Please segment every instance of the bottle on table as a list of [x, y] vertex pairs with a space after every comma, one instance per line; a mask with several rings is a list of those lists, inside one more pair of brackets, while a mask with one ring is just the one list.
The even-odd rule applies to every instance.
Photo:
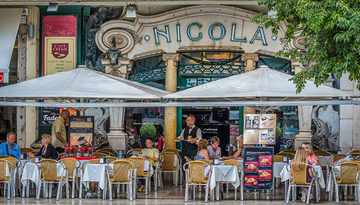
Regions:
[[122, 159], [122, 150], [120, 148], [119, 153], [119, 154], [118, 158], [121, 159]]

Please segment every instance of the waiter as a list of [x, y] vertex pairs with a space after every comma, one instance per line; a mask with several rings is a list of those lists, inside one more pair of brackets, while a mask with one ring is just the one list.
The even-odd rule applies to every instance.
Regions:
[[[195, 118], [193, 115], [189, 115], [186, 120], [187, 127], [185, 127], [182, 131], [181, 135], [177, 138], [174, 139], [177, 140], [181, 140], [182, 142], [182, 163], [185, 164], [186, 162], [184, 156], [186, 156], [191, 159], [194, 160], [195, 157], [197, 152], [197, 144], [200, 139], [202, 139], [202, 134], [201, 129], [195, 126]], [[193, 139], [189, 142], [188, 139]]]

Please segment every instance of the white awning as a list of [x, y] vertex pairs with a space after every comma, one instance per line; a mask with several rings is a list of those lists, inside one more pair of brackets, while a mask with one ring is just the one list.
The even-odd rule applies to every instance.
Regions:
[[1, 47], [0, 52], [0, 73], [2, 72], [4, 73], [4, 77], [3, 82], [8, 84], [9, 80], [9, 67], [12, 54], [16, 38], [23, 9], [24, 8], [3, 8], [1, 9], [0, 10], [0, 43]]

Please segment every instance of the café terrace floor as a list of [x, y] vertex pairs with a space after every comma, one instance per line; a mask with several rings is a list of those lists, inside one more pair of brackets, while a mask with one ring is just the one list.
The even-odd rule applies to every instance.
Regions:
[[[145, 205], [160, 204], [169, 204], [174, 205], [181, 204], [204, 204], [204, 193], [201, 193], [201, 197], [199, 199], [199, 192], [196, 193], [196, 200], [189, 199], [187, 203], [184, 202], [185, 189], [181, 186], [176, 188], [170, 184], [165, 184], [164, 189], [159, 189], [158, 192], [152, 192], [147, 196], [143, 193], [138, 193], [138, 198], [132, 202], [125, 199], [125, 195], [120, 195], [121, 199], [113, 198], [112, 203], [108, 200], [102, 200], [102, 198], [77, 199], [79, 198], [71, 199], [66, 199], [64, 190], [64, 196], [65, 197], [56, 202], [56, 189], [53, 189], [53, 198], [49, 199], [40, 198], [40, 200], [36, 200], [35, 195], [35, 191], [31, 189], [30, 198], [24, 198], [18, 197], [8, 200], [1, 195], [0, 198], [0, 205], [5, 204], [25, 204], [29, 205], [34, 204], [84, 204], [88, 205], [103, 204], [117, 204], [122, 205], [127, 204], [132, 205], [147, 204]], [[234, 191], [229, 190], [229, 196], [224, 191], [224, 199], [213, 202], [209, 200], [208, 205], [217, 205], [224, 204], [228, 205], [233, 204], [255, 205], [259, 204], [264, 205], [274, 205], [285, 204], [282, 195], [282, 186], [280, 185], [275, 192], [275, 196], [272, 196], [272, 202], [266, 195], [266, 193], [262, 193], [259, 201], [259, 194], [250, 193], [248, 197], [247, 201], [240, 201], [240, 196], [238, 191], [238, 200], [234, 202]], [[327, 193], [322, 189], [320, 204], [336, 204], [335, 201], [329, 202], [327, 199]], [[354, 196], [348, 196], [347, 200], [343, 200], [340, 194], [340, 204], [359, 204], [354, 201]], [[305, 204], [298, 200], [295, 202], [290, 201], [289, 204]], [[315, 199], [310, 201], [310, 204], [316, 204]], [[1, 193], [3, 193], [3, 189], [1, 186]]]

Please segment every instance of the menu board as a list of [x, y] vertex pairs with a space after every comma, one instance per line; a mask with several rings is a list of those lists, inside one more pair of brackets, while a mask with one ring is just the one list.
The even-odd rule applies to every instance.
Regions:
[[273, 170], [273, 147], [245, 147], [244, 150], [244, 168], [243, 166], [244, 173], [242, 182], [244, 183], [243, 186], [245, 190], [271, 190], [273, 183], [273, 176], [272, 178]]
[[92, 143], [93, 139], [94, 129], [94, 117], [92, 116], [71, 116], [69, 120], [69, 131], [70, 145], [82, 145], [90, 143]]
[[244, 117], [244, 138], [243, 140], [244, 144], [268, 144], [272, 145], [275, 144], [275, 140], [276, 118], [276, 114], [245, 114]]

